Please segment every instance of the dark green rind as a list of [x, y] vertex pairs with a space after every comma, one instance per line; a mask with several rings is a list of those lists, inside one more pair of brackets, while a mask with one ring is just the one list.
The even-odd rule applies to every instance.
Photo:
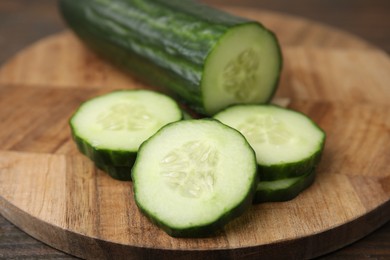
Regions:
[[113, 178], [118, 180], [125, 181], [131, 181], [131, 172], [132, 166], [116, 166], [105, 164], [99, 164], [95, 162], [95, 166], [101, 170], [107, 173]]
[[308, 158], [300, 161], [289, 163], [273, 165], [258, 165], [258, 169], [259, 175], [261, 180], [267, 181], [271, 181], [288, 178], [298, 177], [309, 171], [313, 168], [317, 166], [321, 159], [322, 154], [324, 145], [323, 141], [318, 148], [317, 152], [316, 152]]
[[258, 175], [254, 181], [252, 186], [250, 190], [244, 198], [242, 202], [235, 207], [230, 210], [223, 213], [219, 218], [214, 221], [207, 224], [197, 226], [193, 226], [186, 228], [180, 228], [172, 227], [164, 222], [154, 217], [152, 213], [148, 211], [137, 202], [135, 189], [135, 200], [138, 207], [144, 215], [146, 215], [150, 221], [165, 231], [168, 235], [173, 237], [192, 238], [211, 237], [222, 231], [224, 226], [231, 221], [236, 218], [240, 216], [252, 206], [255, 194], [258, 181]]
[[[206, 114], [200, 87], [205, 63], [209, 54], [217, 45], [220, 38], [228, 31], [234, 27], [249, 23], [256, 24], [275, 39], [275, 43], [280, 51], [280, 47], [274, 34], [259, 23], [231, 15], [190, 0], [173, 0], [167, 1], [157, 0], [61, 0], [59, 5], [61, 13], [69, 26], [89, 47], [102, 56], [116, 64], [121, 68], [130, 72], [150, 84], [168, 89], [199, 113]], [[273, 90], [276, 91], [277, 81]]]
[[[241, 202], [231, 209], [222, 213], [218, 218], [211, 222], [203, 225], [197, 225], [186, 228], [181, 228], [173, 227], [163, 221], [159, 220], [152, 212], [144, 208], [142, 204], [138, 202], [137, 195], [137, 172], [135, 171], [137, 162], [141, 159], [136, 161], [132, 171], [133, 186], [135, 202], [142, 213], [153, 223], [159, 227], [172, 237], [185, 238], [194, 238], [211, 237], [221, 231], [226, 224], [241, 215], [252, 206], [257, 187], [259, 182], [259, 178], [258, 174], [254, 174], [253, 181], [248, 190], [248, 192]], [[178, 122], [175, 122], [168, 124], [159, 130], [155, 135], [151, 137], [142, 144], [139, 150], [139, 158], [142, 158], [142, 147], [146, 145], [153, 137], [158, 135], [158, 133], [173, 124]], [[235, 129], [221, 123], [224, 126], [235, 131], [242, 136], [242, 134]], [[210, 118], [204, 119], [191, 119], [194, 120], [208, 120], [220, 122]], [[254, 163], [254, 172], [257, 172], [257, 165]], [[248, 143], [248, 147], [253, 151], [253, 155], [255, 159], [255, 153]]]
[[[259, 181], [256, 192], [254, 198], [253, 203], [274, 202], [279, 202], [288, 201], [293, 199], [298, 196], [301, 192], [309, 187], [314, 182], [316, 174], [315, 171], [315, 167], [302, 176], [297, 177], [284, 179], [280, 180], [270, 181]], [[288, 181], [289, 183], [285, 185], [280, 185], [280, 182]]]
[[97, 148], [93, 146], [87, 141], [79, 137], [76, 130], [74, 125], [70, 122], [71, 129], [72, 135], [74, 141], [77, 145], [79, 151], [98, 164], [101, 165], [108, 164], [106, 165], [125, 166], [130, 167], [134, 164], [136, 157], [137, 151], [114, 150]]
[[137, 155], [137, 151], [129, 151], [117, 150], [101, 149], [94, 147], [89, 143], [83, 139], [78, 136], [74, 126], [70, 122], [72, 137], [77, 146], [79, 151], [93, 161], [96, 166], [107, 173], [112, 177], [119, 180], [131, 180], [131, 169], [134, 164]]

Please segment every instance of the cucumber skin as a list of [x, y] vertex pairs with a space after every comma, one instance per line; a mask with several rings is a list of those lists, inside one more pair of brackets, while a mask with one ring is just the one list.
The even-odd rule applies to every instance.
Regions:
[[279, 189], [273, 190], [266, 187], [267, 183], [271, 183], [273, 181], [259, 182], [254, 198], [253, 203], [255, 204], [267, 202], [282, 202], [291, 200], [298, 196], [301, 192], [311, 186], [315, 179], [316, 176], [315, 167], [308, 172], [304, 175], [294, 178], [299, 178], [295, 184], [289, 189]]
[[[205, 63], [209, 54], [219, 43], [219, 39], [230, 29], [237, 26], [249, 24], [255, 24], [275, 39], [279, 53], [280, 65], [278, 75], [273, 90], [267, 102], [271, 100], [277, 88], [282, 67], [282, 52], [276, 36], [259, 23], [231, 15], [198, 3], [194, 1], [172, 0], [168, 1], [158, 0], [145, 0], [141, 1], [119, 0], [108, 1], [104, 0], [59, 0], [59, 7], [63, 17], [68, 25], [84, 43], [101, 56], [105, 58], [149, 84], [171, 90], [174, 95], [200, 114], [207, 114], [204, 107], [201, 88], [202, 77]], [[143, 30], [138, 30], [133, 27], [139, 27], [140, 22], [137, 17], [136, 13], [148, 16], [146, 21], [142, 19]], [[120, 5], [124, 12], [110, 9], [116, 5]], [[166, 22], [160, 19], [163, 14]]]
[[106, 173], [113, 178], [117, 180], [124, 181], [132, 181], [131, 176], [131, 174], [132, 166], [117, 166], [105, 164], [99, 164], [95, 162], [94, 161], [95, 166]]
[[[259, 180], [257, 175], [251, 188], [244, 199], [244, 202], [240, 204], [236, 207], [225, 213], [216, 221], [206, 225], [199, 226], [195, 226], [185, 229], [181, 228], [177, 228], [171, 227], [167, 225], [162, 221], [157, 220], [156, 218], [152, 217], [152, 213], [148, 211], [137, 202], [137, 199], [135, 199], [137, 205], [141, 212], [153, 223], [159, 227], [166, 232], [169, 236], [173, 237], [184, 238], [198, 238], [211, 237], [215, 235], [222, 230], [225, 225], [232, 220], [240, 216], [252, 206], [254, 198], [256, 192], [257, 184]], [[136, 198], [136, 189], [134, 192]]]
[[109, 150], [107, 149], [99, 149], [94, 147], [87, 142], [83, 139], [77, 136], [77, 133], [74, 128], [70, 122], [71, 130], [71, 134], [73, 139], [76, 144], [79, 151], [93, 161], [96, 167], [108, 173], [111, 177], [118, 180], [127, 181], [131, 181], [131, 169], [136, 159], [137, 152]]
[[134, 164], [136, 157], [137, 151], [130, 151], [116, 150], [102, 149], [94, 147], [82, 138], [78, 137], [73, 125], [71, 124], [72, 137], [74, 141], [77, 145], [79, 151], [95, 162], [99, 165], [106, 165], [125, 166], [130, 167]]
[[[177, 228], [171, 227], [164, 222], [157, 219], [153, 216], [154, 214], [143, 207], [142, 204], [138, 203], [137, 194], [137, 186], [133, 185], [134, 196], [136, 204], [139, 210], [153, 223], [159, 227], [166, 232], [169, 236], [173, 237], [182, 238], [196, 238], [211, 237], [221, 231], [226, 224], [232, 220], [240, 216], [252, 206], [257, 187], [260, 180], [258, 174], [255, 174], [253, 180], [252, 184], [242, 202], [235, 207], [221, 215], [219, 219], [209, 224], [204, 225], [200, 226], [193, 226], [189, 228]], [[206, 120], [215, 121], [219, 123], [219, 121], [211, 118], [206, 118], [202, 119], [186, 119], [189, 120]], [[166, 127], [177, 122], [173, 122], [166, 125], [159, 130], [154, 136], [156, 135]], [[139, 151], [143, 146], [147, 144], [148, 142], [153, 136], [140, 145]], [[235, 129], [221, 123], [223, 125], [235, 131], [241, 135], [245, 138], [240, 132]], [[134, 175], [137, 174], [133, 170], [131, 174], [133, 181], [135, 180]], [[255, 158], [255, 153], [248, 142], [248, 146], [253, 152]], [[255, 170], [257, 173], [257, 164], [254, 164]], [[137, 164], [137, 161], [134, 163]]]
[[276, 165], [258, 165], [258, 171], [261, 181], [271, 181], [302, 176], [305, 172], [306, 173], [312, 169], [312, 168], [317, 166], [321, 160], [322, 154], [323, 153], [325, 140], [320, 144], [319, 150], [311, 156], [301, 161], [294, 162], [290, 163], [287, 163], [283, 165], [280, 164]]

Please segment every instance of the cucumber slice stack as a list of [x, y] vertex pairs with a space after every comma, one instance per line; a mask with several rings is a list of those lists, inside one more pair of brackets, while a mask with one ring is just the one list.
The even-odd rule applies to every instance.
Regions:
[[240, 131], [246, 138], [255, 151], [261, 181], [258, 187], [254, 202], [275, 201], [282, 201], [292, 199], [313, 182], [315, 168], [319, 161], [325, 142], [325, 134], [323, 130], [304, 114], [291, 110], [272, 105], [238, 105], [226, 109], [215, 115], [214, 118]]
[[79, 150], [93, 161], [97, 167], [105, 171], [115, 179], [124, 180], [131, 180], [131, 169], [135, 161], [139, 146], [163, 126], [168, 123], [181, 120], [183, 116], [181, 110], [173, 99], [165, 95], [156, 92], [145, 90], [122, 90], [112, 92], [89, 100], [83, 103], [70, 119], [70, 125], [73, 138], [77, 145]]
[[307, 173], [301, 176], [281, 179], [272, 181], [263, 181], [259, 182], [257, 188], [256, 193], [254, 199], [254, 203], [269, 202], [279, 202], [291, 200], [300, 194], [304, 190], [310, 186], [315, 180], [315, 167]]
[[136, 203], [147, 216], [170, 235], [176, 237], [193, 237], [206, 236], [216, 231], [232, 219], [242, 214], [252, 203], [254, 193], [258, 183], [255, 153], [246, 140], [239, 132], [215, 120], [201, 119], [197, 120], [186, 120], [166, 125], [142, 145], [132, 172], [133, 185]]

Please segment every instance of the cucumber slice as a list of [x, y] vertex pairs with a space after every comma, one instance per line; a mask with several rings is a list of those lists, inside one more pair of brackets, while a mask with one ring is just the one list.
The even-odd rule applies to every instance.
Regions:
[[325, 141], [325, 133], [319, 126], [304, 114], [288, 109], [272, 105], [238, 105], [226, 109], [214, 116], [214, 118], [240, 131], [246, 138], [255, 151], [259, 168], [260, 180], [276, 180], [293, 177], [300, 176], [312, 169], [319, 162]]
[[110, 174], [113, 178], [125, 180], [130, 180], [131, 176], [130, 170], [134, 163], [139, 146], [147, 139], [159, 130], [163, 126], [168, 123], [183, 119], [181, 110], [175, 101], [168, 96], [155, 92], [147, 90], [119, 90], [94, 98], [83, 103], [70, 119], [70, 124], [72, 135], [80, 151], [96, 163], [97, 167], [104, 170]]
[[262, 181], [258, 184], [254, 199], [254, 203], [269, 202], [281, 202], [291, 200], [296, 197], [304, 190], [310, 186], [315, 180], [315, 170], [314, 168], [304, 175], [297, 177], [283, 179], [271, 181]]
[[215, 120], [205, 119], [186, 120], [169, 124], [161, 129], [153, 136], [141, 145], [132, 173], [135, 201], [143, 213], [170, 235], [176, 237], [197, 237], [208, 236], [224, 226], [227, 222], [243, 213], [252, 203], [254, 194], [258, 181], [258, 177], [256, 169], [256, 160], [254, 152], [245, 139], [239, 132]]

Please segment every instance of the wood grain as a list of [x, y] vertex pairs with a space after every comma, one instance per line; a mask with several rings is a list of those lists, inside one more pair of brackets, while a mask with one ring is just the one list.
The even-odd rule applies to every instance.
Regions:
[[[306, 113], [324, 128], [328, 137], [325, 151], [315, 184], [295, 200], [284, 203], [270, 203], [253, 206], [250, 211], [226, 226], [223, 232], [206, 239], [176, 239], [169, 237], [140, 214], [132, 199], [131, 183], [115, 181], [93, 167], [89, 161], [78, 153], [70, 138], [67, 122], [70, 115], [83, 100], [119, 88], [139, 88], [148, 87], [115, 69], [84, 48], [71, 33], [67, 32], [44, 39], [19, 54], [0, 70], [0, 170], [0, 213], [32, 236], [71, 254], [87, 258], [115, 258], [152, 256], [161, 257], [244, 257], [256, 258], [260, 256], [298, 258], [314, 257], [334, 250], [360, 238], [390, 219], [390, 167], [387, 162], [390, 155], [390, 118], [388, 114], [390, 93], [388, 86], [390, 65], [388, 57], [381, 51], [353, 37], [319, 26], [305, 24], [303, 20], [244, 9], [230, 9], [236, 13], [263, 21], [281, 35], [285, 59], [285, 67], [277, 96], [291, 99], [290, 107]], [[293, 43], [299, 37], [300, 27], [309, 32], [301, 45]], [[284, 31], [283, 19], [293, 30]], [[352, 49], [342, 49], [343, 43]]]

